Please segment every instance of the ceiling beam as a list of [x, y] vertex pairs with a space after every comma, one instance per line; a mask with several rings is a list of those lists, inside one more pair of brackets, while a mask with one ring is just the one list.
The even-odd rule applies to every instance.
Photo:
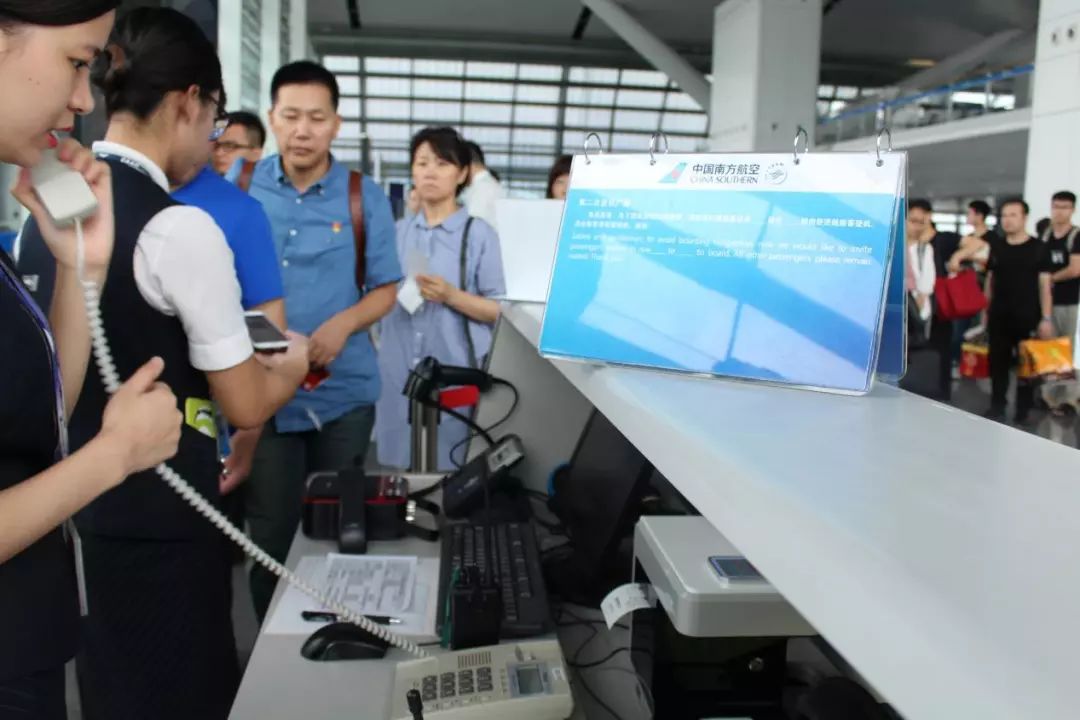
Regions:
[[[331, 27], [313, 28], [312, 42], [319, 55], [334, 54], [500, 62], [514, 62], [644, 69], [651, 67], [642, 57], [619, 40], [590, 39], [586, 42], [577, 42], [564, 38], [508, 34], [501, 35], [423, 31], [365, 28], [362, 33], [351, 32], [346, 26]], [[894, 84], [911, 71], [908, 66], [872, 58], [825, 56], [821, 60], [821, 79], [822, 83], [874, 87]], [[702, 73], [711, 72], [711, 47], [688, 45], [672, 46], [693, 68]]]
[[582, 0], [583, 4], [590, 9], [652, 66], [664, 73], [703, 108], [709, 108], [711, 99], [711, 85], [704, 75], [696, 69], [676, 51], [645, 27], [620, 5], [612, 0]]
[[362, 29], [362, 25], [358, 5], [358, 0], [346, 0], [347, 9], [349, 17], [350, 28], [354, 30], [358, 30]]
[[[485, 61], [597, 66], [640, 69], [650, 67], [642, 57], [618, 40], [592, 40], [580, 42], [564, 39], [507, 34], [499, 36], [437, 32], [366, 29], [362, 34], [349, 32], [346, 28], [320, 31], [315, 28], [311, 39], [319, 54], [359, 55]], [[703, 72], [711, 67], [711, 47], [682, 46], [677, 50], [691, 66]]]
[[587, 7], [583, 7], [580, 13], [574, 29], [572, 33], [571, 38], [576, 41], [581, 40], [588, 24], [592, 16], [592, 11]]
[[933, 66], [909, 76], [899, 83], [899, 89], [901, 93], [913, 90], [921, 90], [956, 81], [976, 71], [1003, 48], [1011, 43], [1022, 42], [1027, 35], [1034, 35], [1032, 31], [1019, 28], [1011, 28], [994, 34], [969, 47], [954, 54], [938, 62]]

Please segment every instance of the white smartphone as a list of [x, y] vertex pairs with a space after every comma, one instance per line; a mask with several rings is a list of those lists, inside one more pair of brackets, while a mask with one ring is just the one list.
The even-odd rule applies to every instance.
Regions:
[[261, 312], [253, 311], [245, 313], [245, 320], [255, 351], [262, 353], [276, 353], [285, 352], [289, 346], [288, 337]]

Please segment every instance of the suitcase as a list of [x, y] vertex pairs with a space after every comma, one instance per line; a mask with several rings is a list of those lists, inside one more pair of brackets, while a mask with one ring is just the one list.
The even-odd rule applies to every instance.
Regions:
[[941, 353], [936, 349], [929, 346], [908, 352], [907, 371], [899, 383], [900, 388], [931, 399], [940, 400], [942, 384], [941, 379]]

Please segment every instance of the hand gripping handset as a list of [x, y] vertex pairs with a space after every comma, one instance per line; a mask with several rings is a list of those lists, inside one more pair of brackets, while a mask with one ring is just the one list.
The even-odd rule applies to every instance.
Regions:
[[[99, 290], [94, 283], [85, 279], [82, 220], [93, 214], [97, 208], [96, 198], [82, 176], [58, 160], [54, 151], [46, 151], [41, 163], [31, 171], [31, 180], [38, 197], [58, 227], [74, 223], [77, 241], [77, 272], [83, 291], [90, 329], [93, 354], [105, 389], [111, 396], [120, 388], [120, 378], [112, 358], [101, 315]], [[363, 628], [381, 639], [420, 658], [427, 658], [428, 654], [408, 639], [400, 637], [339, 603], [329, 599], [249, 540], [246, 536], [173, 470], [163, 463], [154, 468], [169, 486], [257, 562], [340, 617]]]

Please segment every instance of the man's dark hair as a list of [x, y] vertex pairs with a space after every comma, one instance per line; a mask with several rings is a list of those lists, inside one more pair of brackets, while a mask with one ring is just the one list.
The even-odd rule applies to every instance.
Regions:
[[172, 8], [141, 7], [132, 10], [118, 22], [106, 50], [95, 63], [92, 74], [93, 83], [103, 91], [107, 116], [126, 111], [141, 120], [146, 120], [155, 112], [167, 94], [174, 91], [184, 91], [196, 85], [205, 99], [210, 99], [215, 92], [219, 93], [218, 107], [224, 107], [226, 102], [221, 66], [214, 46], [193, 19]]
[[1076, 196], [1073, 192], [1067, 191], [1060, 191], [1053, 194], [1052, 201], [1063, 201], [1071, 203], [1074, 207], [1076, 204]]
[[908, 205], [908, 210], [918, 209], [929, 213], [933, 212], [931, 203], [928, 200], [920, 198], [909, 200]]
[[546, 199], [553, 199], [553, 187], [556, 180], [563, 175], [569, 175], [571, 171], [573, 159], [571, 155], [566, 154], [558, 157], [549, 171], [546, 189]]
[[120, 0], [4, 0], [0, 5], [0, 28], [21, 24], [57, 27], [79, 24], [93, 20], [120, 6]]
[[334, 74], [318, 63], [304, 60], [295, 62], [282, 66], [274, 75], [271, 85], [271, 101], [276, 104], [279, 91], [282, 87], [292, 85], [322, 85], [330, 92], [333, 106], [335, 110], [339, 107], [340, 93], [338, 84]]
[[999, 204], [999, 215], [1003, 212], [1005, 207], [1009, 205], [1020, 205], [1025, 216], [1030, 213], [1030, 209], [1028, 203], [1023, 199], [1019, 197], [1007, 198]]
[[465, 141], [470, 154], [470, 159], [472, 163], [478, 163], [486, 166], [486, 161], [484, 153], [480, 145], [471, 141]]
[[[418, 132], [412, 139], [410, 146], [410, 165], [414, 162], [419, 148], [425, 143], [429, 144], [436, 156], [445, 161], [461, 169], [468, 168], [471, 161], [471, 153], [468, 145], [452, 127], [427, 127]], [[457, 189], [459, 193], [468, 183], [462, 183]]]
[[249, 137], [249, 142], [254, 148], [259, 149], [264, 147], [266, 139], [266, 129], [263, 123], [257, 115], [248, 111], [237, 111], [228, 114], [227, 118], [229, 126], [238, 125], [245, 128]]
[[991, 213], [991, 208], [987, 202], [980, 200], [974, 200], [968, 204], [968, 208], [983, 218], [984, 221]]
[[1036, 231], [1036, 237], [1041, 238], [1045, 234], [1051, 223], [1051, 219], [1048, 217], [1044, 217], [1037, 222], [1035, 227]]

